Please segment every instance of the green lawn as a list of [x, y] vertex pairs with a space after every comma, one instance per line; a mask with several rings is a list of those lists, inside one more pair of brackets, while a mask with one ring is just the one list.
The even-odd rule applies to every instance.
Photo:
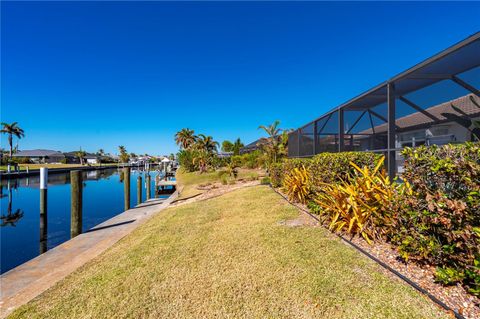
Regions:
[[213, 199], [170, 208], [160, 213], [98, 257], [34, 300], [11, 314], [13, 318], [241, 318], [447, 318], [428, 299], [402, 283], [386, 276], [377, 265], [354, 250], [320, 227], [285, 227], [279, 221], [295, 218], [299, 213], [266, 186], [255, 186], [234, 191]]
[[[196, 188], [202, 184], [220, 182], [221, 180], [218, 171], [209, 172], [200, 174], [201, 173], [195, 172], [189, 173], [179, 169], [176, 174], [176, 179], [179, 186], [180, 194], [179, 199], [182, 199], [194, 196], [205, 192]], [[263, 171], [256, 169], [239, 169], [237, 179], [243, 179], [251, 177], [253, 175], [262, 175], [265, 173]]]

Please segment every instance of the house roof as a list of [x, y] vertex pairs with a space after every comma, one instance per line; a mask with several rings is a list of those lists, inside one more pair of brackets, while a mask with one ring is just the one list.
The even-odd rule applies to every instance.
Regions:
[[41, 149], [36, 149], [32, 150], [26, 150], [20, 151], [12, 155], [15, 157], [44, 157], [49, 156], [64, 157], [64, 156], [61, 152], [53, 150]]
[[[420, 112], [418, 112], [396, 119], [397, 131], [400, 132], [409, 130], [418, 129], [432, 125], [453, 122], [455, 118], [472, 118], [480, 116], [480, 98], [473, 94], [469, 94], [453, 100], [425, 109], [426, 111], [438, 120], [435, 120], [428, 116]], [[374, 127], [375, 133], [382, 133], [387, 131], [387, 122]], [[359, 133], [363, 134], [373, 134], [372, 128], [371, 128]]]
[[[70, 151], [72, 152], [68, 152], [62, 153], [66, 156], [71, 157], [77, 157], [76, 153], [79, 151]], [[83, 158], [89, 159], [90, 158], [97, 158], [100, 157], [95, 154], [91, 153], [86, 153], [86, 154]]]

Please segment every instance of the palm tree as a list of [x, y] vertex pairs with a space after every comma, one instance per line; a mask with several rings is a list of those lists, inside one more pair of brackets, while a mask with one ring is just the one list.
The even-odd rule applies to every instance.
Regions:
[[217, 151], [217, 147], [219, 146], [219, 143], [215, 141], [214, 141], [212, 136], [207, 136], [203, 134], [199, 134], [198, 137], [197, 141], [197, 145], [200, 149], [204, 149], [209, 153], [213, 153]]
[[240, 151], [240, 149], [245, 145], [241, 142], [240, 138], [237, 138], [234, 143], [232, 148], [233, 152], [233, 155], [239, 155]]
[[183, 129], [176, 133], [175, 136], [175, 140], [176, 144], [180, 146], [183, 149], [187, 149], [191, 147], [195, 142], [198, 138], [194, 135], [194, 131], [187, 128], [183, 128]]
[[75, 156], [79, 158], [81, 166], [82, 164], [83, 166], [84, 157], [86, 156], [86, 152], [84, 151], [80, 148], [80, 150], [75, 152]]
[[120, 162], [124, 163], [128, 162], [129, 158], [129, 156], [125, 147], [126, 146], [120, 146], [118, 147], [120, 155], [119, 153], [119, 156]]
[[8, 135], [8, 141], [10, 149], [9, 155], [10, 159], [12, 159], [13, 151], [13, 136], [15, 136], [19, 139], [20, 139], [25, 136], [24, 132], [25, 131], [18, 126], [18, 122], [14, 122], [10, 124], [1, 122], [2, 128], [0, 132]]
[[98, 150], [97, 153], [98, 156], [104, 156], [105, 154], [104, 150], [102, 148]]
[[277, 159], [277, 157], [279, 145], [278, 135], [281, 133], [282, 129], [278, 128], [280, 121], [276, 120], [275, 122], [268, 126], [261, 125], [260, 124], [259, 129], [263, 129], [269, 136], [267, 142], [267, 152], [270, 153], [271, 158], [273, 163], [275, 163]]

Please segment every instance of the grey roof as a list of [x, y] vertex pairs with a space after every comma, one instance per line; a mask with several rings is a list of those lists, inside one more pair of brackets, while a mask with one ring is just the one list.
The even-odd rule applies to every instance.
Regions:
[[63, 153], [62, 153], [58, 151], [42, 149], [37, 149], [33, 150], [26, 150], [20, 151], [12, 155], [15, 157], [53, 157], [51, 156], [60, 157], [64, 157]]
[[[77, 157], [76, 153], [79, 151], [70, 151], [72, 152], [68, 152], [62, 153], [66, 156], [71, 157]], [[86, 154], [83, 158], [97, 158], [100, 157], [95, 154], [91, 153], [86, 153]]]
[[[426, 109], [424, 110], [438, 119], [437, 121], [436, 121], [420, 112], [415, 113], [396, 119], [395, 123], [398, 127], [396, 131], [400, 132], [429, 126], [437, 124], [452, 122], [452, 120], [447, 117], [450, 115], [456, 116], [461, 118], [468, 117], [475, 118], [480, 116], [480, 99], [473, 94], [470, 94]], [[374, 127], [375, 133], [387, 132], [387, 122]], [[361, 132], [363, 134], [372, 134], [373, 132], [371, 128]], [[453, 106], [457, 107], [457, 111]]]

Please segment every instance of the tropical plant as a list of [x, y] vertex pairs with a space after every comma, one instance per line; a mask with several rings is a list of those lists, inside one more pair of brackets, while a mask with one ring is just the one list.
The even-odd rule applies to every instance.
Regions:
[[241, 141], [240, 138], [237, 138], [234, 143], [232, 148], [233, 154], [234, 155], [239, 155], [240, 153], [240, 149], [245, 146], [244, 145]]
[[119, 158], [121, 163], [127, 163], [129, 160], [129, 155], [125, 147], [125, 146], [122, 145], [118, 147], [119, 153]]
[[225, 170], [228, 175], [236, 179], [238, 175], [238, 164], [233, 160], [232, 160], [225, 166]]
[[25, 136], [24, 131], [23, 129], [18, 126], [18, 122], [14, 122], [10, 124], [2, 122], [1, 124], [2, 126], [2, 130], [1, 128], [0, 132], [8, 135], [8, 140], [10, 151], [9, 150], [9, 155], [10, 159], [12, 159], [13, 151], [13, 136], [17, 137], [17, 139], [20, 139]]
[[192, 146], [193, 146], [197, 139], [197, 138], [194, 133], [194, 131], [187, 128], [184, 128], [175, 134], [175, 142], [183, 149], [188, 149]]
[[205, 149], [198, 149], [194, 154], [192, 164], [197, 166], [201, 174], [207, 172], [212, 159], [212, 154]]
[[276, 163], [279, 156], [280, 146], [280, 140], [279, 136], [282, 131], [279, 127], [280, 121], [276, 120], [275, 122], [268, 126], [260, 125], [258, 129], [262, 129], [268, 134], [268, 138], [264, 140], [261, 144], [261, 148], [268, 154], [270, 159], [270, 163]]
[[222, 142], [221, 150], [224, 152], [232, 152], [233, 150], [233, 146], [235, 145], [231, 142], [227, 140], [226, 140]]
[[351, 165], [356, 171], [355, 175], [348, 176], [347, 180], [343, 180], [339, 183], [326, 184], [322, 191], [318, 195], [315, 201], [321, 208], [321, 217], [329, 224], [329, 228], [337, 232], [344, 232], [351, 235], [361, 235], [368, 243], [384, 234], [386, 230], [392, 223], [391, 214], [389, 208], [394, 198], [398, 188], [408, 187], [408, 184], [391, 183], [385, 171], [380, 169], [383, 164], [384, 158], [383, 156], [372, 171], [368, 166], [361, 168], [352, 162]]
[[304, 165], [299, 168], [295, 168], [286, 175], [283, 182], [283, 188], [287, 195], [291, 201], [296, 201], [305, 204], [308, 196], [310, 192], [309, 179], [309, 175]]
[[105, 153], [103, 149], [102, 148], [98, 150], [96, 154], [99, 156], [105, 156]]
[[86, 156], [86, 152], [84, 151], [80, 148], [80, 150], [76, 151], [75, 154], [76, 157], [79, 158], [80, 164], [83, 165], [84, 163], [84, 157]]
[[209, 153], [213, 153], [217, 151], [217, 147], [219, 146], [219, 142], [214, 141], [212, 136], [207, 136], [203, 134], [199, 134], [197, 140], [195, 144], [195, 147], [201, 150], [203, 149]]

